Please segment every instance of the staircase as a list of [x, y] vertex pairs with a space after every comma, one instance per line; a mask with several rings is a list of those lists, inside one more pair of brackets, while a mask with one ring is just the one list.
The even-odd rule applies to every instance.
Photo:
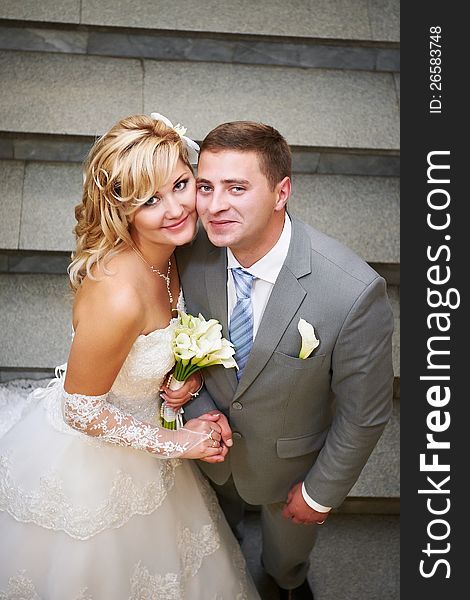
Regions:
[[[195, 3], [188, 0], [141, 0], [131, 3], [116, 0], [0, 1], [0, 319], [1, 325], [0, 382], [44, 379], [52, 374], [54, 366], [65, 362], [69, 346], [71, 297], [65, 272], [73, 245], [74, 208], [81, 196], [81, 163], [94, 139], [125, 115], [157, 111], [188, 127], [188, 135], [200, 141], [211, 128], [224, 121], [248, 119], [269, 123], [281, 131], [292, 146], [294, 170], [291, 212], [352, 248], [386, 278], [396, 322], [393, 344], [395, 379], [394, 416], [344, 505], [333, 513], [321, 533], [313, 557], [312, 578], [317, 600], [398, 599], [399, 429], [400, 385], [399, 348], [399, 0], [298, 0], [288, 3], [272, 0]], [[271, 597], [257, 565], [259, 544], [256, 514], [247, 522], [247, 541], [244, 546], [252, 570]]]

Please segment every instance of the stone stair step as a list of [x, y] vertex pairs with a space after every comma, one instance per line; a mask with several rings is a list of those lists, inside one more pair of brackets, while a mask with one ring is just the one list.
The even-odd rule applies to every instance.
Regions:
[[[393, 74], [343, 70], [311, 69], [198, 62], [176, 62], [28, 52], [2, 51], [0, 55], [0, 77], [4, 83], [0, 106], [0, 130], [20, 132], [95, 136], [101, 134], [120, 118], [133, 113], [158, 111], [189, 127], [188, 134], [196, 139], [202, 139], [208, 131], [221, 122], [242, 119], [268, 122], [283, 132], [290, 144], [308, 147], [312, 145], [333, 148], [397, 150], [399, 145], [398, 132], [398, 100]], [[210, 110], [198, 110], [194, 107], [210, 107]]]
[[72, 296], [66, 276], [37, 274], [29, 275], [0, 274], [0, 322], [2, 322], [2, 343], [0, 347], [0, 368], [24, 369], [28, 370], [43, 369], [51, 369], [67, 360], [71, 339], [71, 316]]
[[[398, 108], [396, 91], [392, 74], [316, 69], [305, 69], [232, 64], [145, 61], [144, 110], [149, 113], [158, 107], [158, 112], [174, 115], [174, 120], [190, 126], [189, 134], [201, 140], [208, 131], [221, 122], [242, 119], [267, 122], [283, 133], [290, 144], [308, 147], [314, 145], [326, 147], [398, 149]], [[193, 107], [210, 107], [210, 110], [198, 111]], [[193, 88], [187, 84], [191, 81], [198, 82]], [[175, 89], [185, 90], [180, 94], [174, 94]]]
[[80, 4], [81, 0], [63, 0], [59, 3], [55, 0], [41, 0], [41, 3], [34, 0], [23, 0], [19, 2], [16, 0], [2, 0], [0, 7], [0, 18], [5, 19], [11, 19], [23, 21], [55, 22], [64, 23], [79, 23], [80, 17]]
[[140, 60], [94, 57], [45, 53], [2, 51], [0, 55], [0, 77], [2, 84], [0, 130], [29, 133], [84, 134], [95, 136], [102, 133], [121, 117], [142, 112], [142, 97], [143, 73]]
[[35, 27], [0, 22], [0, 48], [24, 51], [51, 52], [154, 59], [159, 60], [179, 60], [274, 65], [314, 68], [326, 68], [377, 71], [400, 71], [400, 49], [387, 43], [376, 43], [339, 40], [331, 40], [292, 38], [271, 38], [238, 34], [223, 35], [205, 32], [146, 30], [135, 30], [87, 26], [86, 31], [82, 28], [60, 27]]
[[24, 177], [24, 162], [0, 161], [0, 187], [1, 191], [0, 206], [0, 248], [14, 248], [18, 247], [20, 231], [22, 197], [22, 193]]
[[42, 0], [39, 4], [33, 0], [3, 0], [0, 9], [0, 18], [29, 21], [54, 22], [88, 25], [117, 26], [132, 28], [193, 31], [197, 32], [238, 33], [271, 36], [283, 36], [313, 38], [329, 38], [377, 41], [382, 40], [394, 42], [399, 41], [399, 0], [355, 0], [351, 2], [339, 0], [314, 0], [310, 2], [281, 3], [270, 0], [259, 0], [255, 3], [245, 0], [221, 4], [216, 0], [207, 0], [203, 5], [186, 0], [159, 3], [157, 11], [154, 0], [139, 0], [138, 6], [121, 0], [65, 0], [59, 4], [53, 0]]
[[[293, 194], [290, 206], [292, 213], [297, 215], [313, 226], [331, 235], [350, 247], [367, 261], [377, 263], [399, 263], [399, 178], [293, 174]], [[0, 161], [0, 176], [6, 186], [5, 199], [0, 205], [0, 249], [5, 250], [71, 251], [74, 247], [73, 227], [75, 226], [74, 207], [81, 199], [82, 180], [81, 167], [78, 163], [58, 163], [11, 161]], [[56, 226], [60, 214], [60, 227]]]
[[292, 212], [314, 227], [341, 241], [368, 261], [386, 263], [399, 263], [399, 178], [322, 175], [306, 175], [296, 174], [293, 178], [293, 193], [289, 205]]
[[[397, 152], [391, 151], [337, 149], [333, 150], [319, 147], [305, 148], [291, 145], [292, 157], [292, 168], [294, 173], [303, 174], [324, 174], [374, 176], [399, 177], [400, 171], [400, 158]], [[52, 162], [82, 163], [86, 157], [95, 139], [90, 136], [73, 136], [50, 134], [36, 134], [9, 132], [0, 132], [0, 159], [14, 160], [26, 160]]]
[[348, 514], [400, 515], [400, 497], [376, 497], [372, 496], [364, 497], [354, 497], [348, 496], [344, 501], [341, 506], [334, 510], [335, 513]]

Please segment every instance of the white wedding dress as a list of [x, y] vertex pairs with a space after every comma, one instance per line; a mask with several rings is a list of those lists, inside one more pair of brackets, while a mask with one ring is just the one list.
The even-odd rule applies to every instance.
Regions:
[[[71, 428], [64, 420], [63, 413], [63, 372], [46, 388], [36, 390], [27, 396], [11, 385], [0, 387], [0, 600], [259, 600], [237, 543], [220, 510], [214, 493], [192, 460], [159, 458], [143, 450], [109, 443]], [[137, 338], [107, 398], [110, 405], [143, 421], [156, 423], [159, 406], [159, 386], [175, 362], [169, 347], [174, 320], [167, 328]], [[119, 434], [135, 436], [121, 425]]]

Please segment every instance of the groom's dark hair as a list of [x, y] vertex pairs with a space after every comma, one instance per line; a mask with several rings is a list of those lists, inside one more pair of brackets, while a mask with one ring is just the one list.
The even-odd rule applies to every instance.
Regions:
[[234, 121], [219, 125], [206, 136], [201, 145], [201, 153], [205, 151], [217, 152], [227, 150], [232, 150], [244, 152], [253, 151], [258, 155], [261, 172], [265, 175], [273, 190], [277, 183], [287, 176], [291, 177], [291, 165], [292, 161], [290, 148], [283, 136], [271, 126], [251, 121]]

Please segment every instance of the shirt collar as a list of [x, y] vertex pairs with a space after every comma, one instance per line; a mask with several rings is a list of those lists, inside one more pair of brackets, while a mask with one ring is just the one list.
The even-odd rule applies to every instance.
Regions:
[[227, 265], [228, 269], [235, 268], [242, 268], [257, 278], [268, 282], [274, 285], [286, 258], [289, 248], [291, 236], [291, 221], [286, 211], [284, 225], [281, 235], [276, 243], [269, 252], [250, 267], [246, 268], [242, 267], [233, 254], [229, 247], [227, 249]]

